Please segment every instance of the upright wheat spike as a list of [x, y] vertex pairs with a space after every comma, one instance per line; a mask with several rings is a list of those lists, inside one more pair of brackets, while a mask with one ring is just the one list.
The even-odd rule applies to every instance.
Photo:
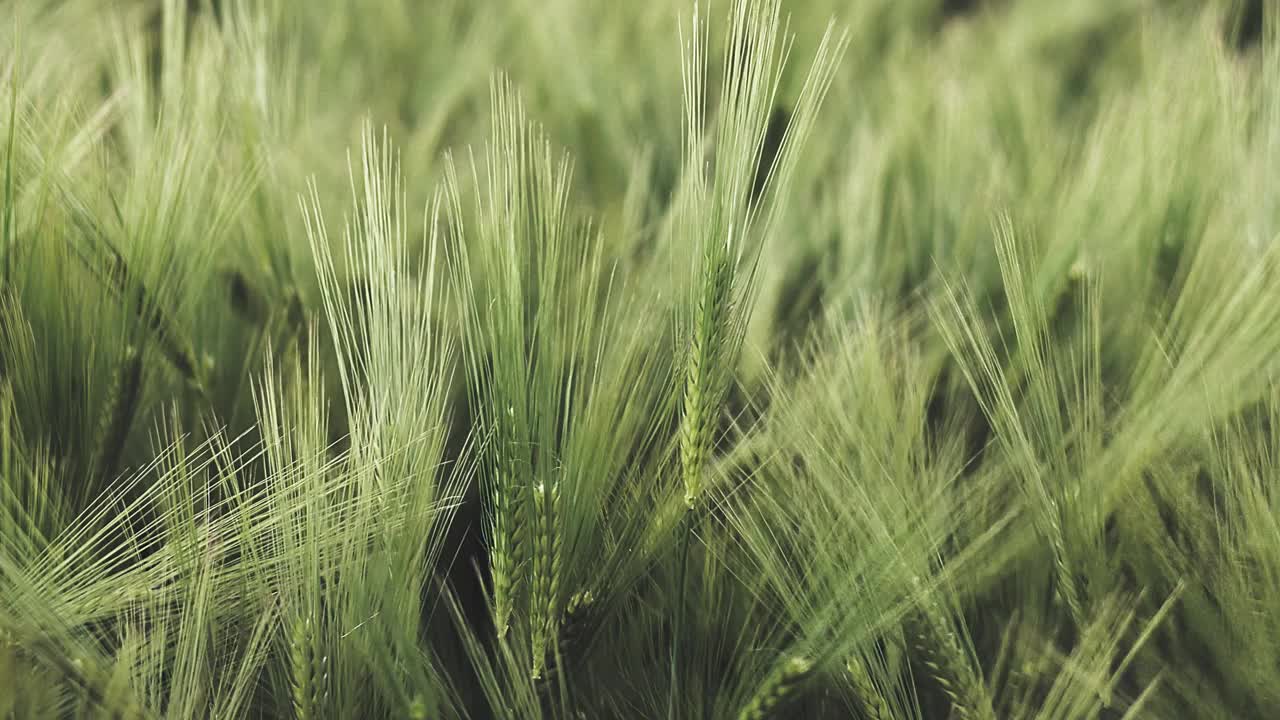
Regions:
[[530, 616], [531, 622], [531, 639], [533, 659], [532, 678], [540, 679], [543, 675], [548, 647], [548, 634], [555, 629], [556, 605], [559, 588], [560, 542], [557, 524], [560, 507], [560, 490], [556, 481], [549, 489], [541, 484], [534, 489], [533, 505], [535, 522]]
[[727, 386], [727, 371], [720, 365], [727, 360], [724, 345], [732, 312], [732, 294], [734, 270], [732, 257], [725, 252], [710, 252], [704, 260], [704, 276], [701, 295], [696, 310], [694, 331], [687, 369], [682, 423], [680, 437], [680, 454], [686, 506], [693, 509], [701, 496], [703, 481], [703, 471], [710, 454], [716, 417]]
[[319, 709], [326, 692], [328, 681], [327, 656], [319, 653], [319, 643], [310, 618], [295, 619], [290, 632], [289, 661], [290, 691], [296, 720], [309, 720], [319, 716]]
[[519, 590], [519, 582], [523, 558], [526, 531], [522, 504], [519, 489], [515, 482], [515, 463], [510, 460], [508, 443], [499, 443], [497, 477], [490, 488], [490, 531], [492, 535], [490, 557], [492, 578], [493, 608], [495, 629], [499, 637], [505, 636], [509, 629], [516, 596]]
[[739, 714], [739, 720], [767, 720], [786, 702], [791, 699], [799, 686], [808, 678], [813, 668], [813, 663], [806, 658], [797, 656], [787, 660], [770, 675]]
[[128, 436], [136, 411], [141, 392], [142, 354], [130, 345], [126, 350], [123, 362], [113, 377], [95, 435], [93, 457], [94, 470], [102, 476], [109, 476], [114, 473]]

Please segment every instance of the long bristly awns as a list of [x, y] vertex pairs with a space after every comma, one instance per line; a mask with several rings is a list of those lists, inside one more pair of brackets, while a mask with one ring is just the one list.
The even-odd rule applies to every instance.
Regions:
[[1097, 720], [1268, 718], [1280, 705], [1280, 18], [1263, 0], [970, 0], [362, 0], [19, 0], [0, 11], [0, 719], [126, 718], [782, 720], [792, 718]]

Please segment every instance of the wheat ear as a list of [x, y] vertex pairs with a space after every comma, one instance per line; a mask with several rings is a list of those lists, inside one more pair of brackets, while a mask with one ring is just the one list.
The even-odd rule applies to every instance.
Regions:
[[328, 658], [320, 652], [318, 639], [310, 618], [299, 618], [293, 623], [290, 634], [289, 655], [289, 666], [290, 688], [294, 712], [296, 720], [309, 720], [319, 716], [319, 709], [325, 696], [328, 682]]
[[995, 716], [988, 693], [980, 677], [976, 674], [956, 632], [945, 614], [935, 601], [927, 601], [924, 616], [917, 621], [914, 635], [917, 647], [931, 676], [947, 696], [951, 704], [953, 715], [962, 720], [994, 720]]
[[850, 657], [846, 662], [846, 669], [864, 712], [870, 720], [889, 720], [893, 716], [887, 701], [883, 694], [873, 681], [865, 663], [857, 657]]
[[492, 540], [490, 555], [492, 579], [494, 626], [499, 637], [505, 636], [509, 629], [519, 585], [526, 531], [520, 494], [515, 483], [514, 463], [509, 458], [507, 445], [503, 443], [499, 446], [498, 475], [490, 490], [490, 502], [491, 506], [490, 529]]
[[558, 639], [562, 653], [574, 651], [579, 647], [584, 638], [590, 622], [590, 618], [596, 599], [590, 590], [579, 590], [571, 595], [567, 601], [563, 612]]
[[783, 704], [792, 699], [798, 688], [809, 676], [813, 669], [813, 663], [806, 658], [797, 656], [788, 659], [770, 675], [739, 714], [739, 720], [765, 720], [773, 715]]
[[531, 636], [533, 658], [532, 677], [539, 680], [543, 675], [548, 647], [548, 636], [555, 628], [556, 606], [559, 589], [560, 559], [560, 539], [557, 525], [560, 509], [560, 491], [558, 481], [549, 488], [541, 484], [534, 489], [533, 504], [535, 522], [530, 616], [532, 625]]
[[680, 455], [686, 507], [694, 508], [702, 493], [704, 466], [709, 458], [716, 415], [725, 391], [725, 369], [720, 366], [725, 359], [724, 347], [731, 313], [734, 268], [732, 258], [726, 253], [709, 253], [704, 262], [703, 288], [696, 310], [694, 333], [690, 350], [683, 401], [684, 406], [680, 436]]
[[100, 475], [109, 476], [114, 473], [132, 425], [141, 392], [142, 354], [131, 346], [126, 350], [123, 362], [114, 374], [105, 405], [101, 414], [95, 435], [93, 459], [95, 469]]

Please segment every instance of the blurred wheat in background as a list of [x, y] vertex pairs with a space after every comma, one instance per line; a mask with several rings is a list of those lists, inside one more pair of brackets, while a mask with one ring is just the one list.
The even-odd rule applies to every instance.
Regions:
[[365, 0], [0, 0], [0, 719], [52, 718], [989, 719], [1270, 718], [1280, 711], [1280, 19], [1264, 0]]

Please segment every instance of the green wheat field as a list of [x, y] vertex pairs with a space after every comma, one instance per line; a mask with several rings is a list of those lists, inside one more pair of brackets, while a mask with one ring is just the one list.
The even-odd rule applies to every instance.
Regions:
[[100, 718], [860, 720], [1222, 720], [1280, 718], [1280, 17], [1265, 0], [0, 0], [0, 720]]

